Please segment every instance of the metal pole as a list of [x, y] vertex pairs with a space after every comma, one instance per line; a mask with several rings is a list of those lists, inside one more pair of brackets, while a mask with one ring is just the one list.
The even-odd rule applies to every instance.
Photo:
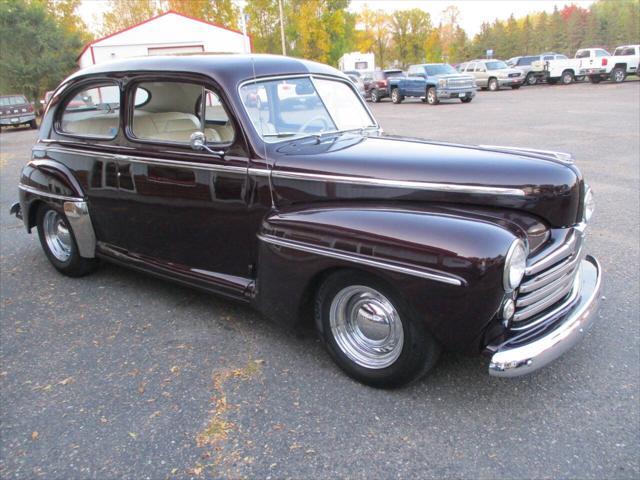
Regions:
[[278, 0], [279, 8], [280, 31], [281, 35], [282, 54], [286, 56], [286, 52], [285, 35], [284, 30], [283, 9], [282, 0]]

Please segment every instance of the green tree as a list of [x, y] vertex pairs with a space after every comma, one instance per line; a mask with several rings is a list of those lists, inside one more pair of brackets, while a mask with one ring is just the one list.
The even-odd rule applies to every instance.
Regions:
[[0, 91], [25, 93], [31, 100], [38, 100], [46, 90], [52, 89], [77, 67], [76, 58], [83, 44], [80, 34], [76, 32], [71, 32], [57, 22], [57, 18], [49, 12], [43, 2], [23, 0], [3, 0], [0, 4], [0, 63], [3, 67], [0, 71]]
[[281, 46], [279, 16], [279, 12], [277, 0], [249, 0], [246, 5], [244, 10], [248, 17], [247, 28], [249, 33], [252, 35], [254, 51], [258, 53], [281, 53]]
[[424, 47], [426, 39], [432, 30], [431, 19], [429, 13], [417, 8], [407, 10], [400, 10], [393, 13], [391, 17], [391, 25], [392, 39], [395, 49], [396, 59], [403, 67], [411, 64], [424, 62], [425, 58], [425, 52]]
[[102, 35], [107, 35], [142, 22], [158, 14], [160, 5], [157, 0], [109, 0], [109, 9], [103, 14], [101, 31]]
[[229, 28], [237, 29], [240, 12], [238, 8], [232, 0], [165, 0], [165, 6], [167, 10], [172, 10], [185, 15], [207, 21], [217, 23]]

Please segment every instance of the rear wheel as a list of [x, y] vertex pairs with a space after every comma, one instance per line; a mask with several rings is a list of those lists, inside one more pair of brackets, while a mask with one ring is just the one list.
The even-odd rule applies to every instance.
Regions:
[[370, 96], [373, 103], [379, 103], [381, 100], [380, 94], [377, 89], [372, 89]]
[[531, 86], [536, 84], [537, 83], [537, 79], [536, 76], [530, 73], [528, 74], [527, 75], [525, 81], [526, 84]]
[[401, 96], [398, 88], [394, 88], [391, 93], [391, 99], [394, 104], [399, 104], [403, 101], [403, 97]]
[[402, 299], [386, 284], [370, 276], [350, 271], [343, 271], [330, 276], [323, 284], [316, 295], [315, 314], [317, 324], [326, 347], [335, 362], [350, 376], [363, 383], [380, 388], [399, 387], [419, 378], [436, 364], [440, 351], [438, 344], [425, 329], [421, 321], [413, 317]]
[[38, 235], [43, 249], [48, 259], [56, 269], [67, 276], [78, 277], [86, 275], [94, 270], [97, 265], [97, 259], [84, 258], [80, 256], [71, 228], [63, 212], [57, 208], [44, 204], [39, 207], [36, 215]]
[[474, 99], [471, 97], [465, 97], [467, 98], [462, 98], [460, 99], [462, 103], [469, 103]]
[[440, 102], [437, 96], [437, 92], [435, 87], [429, 87], [427, 90], [426, 95], [426, 99], [428, 104], [431, 105], [436, 105]]
[[574, 73], [568, 70], [564, 71], [561, 77], [561, 80], [562, 84], [567, 85], [573, 83], [575, 80]]
[[626, 72], [623, 68], [619, 67], [615, 67], [611, 74], [611, 79], [616, 83], [620, 83], [624, 81], [626, 77]]
[[490, 91], [496, 91], [500, 89], [498, 81], [496, 78], [491, 78], [488, 83], [488, 87]]
[[37, 129], [38, 127], [37, 122], [35, 119], [29, 122], [30, 129]]

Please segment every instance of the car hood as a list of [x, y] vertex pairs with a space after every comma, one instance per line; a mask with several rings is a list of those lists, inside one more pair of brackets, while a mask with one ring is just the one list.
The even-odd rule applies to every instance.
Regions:
[[517, 209], [529, 212], [539, 217], [551, 227], [561, 227], [575, 224], [580, 213], [581, 175], [575, 166], [550, 152], [525, 151], [500, 147], [475, 147], [431, 142], [400, 137], [341, 134], [317, 138], [307, 138], [271, 145], [268, 151], [269, 159], [274, 162], [272, 173], [272, 185], [276, 202], [280, 205], [314, 201], [355, 200], [392, 200], [418, 202], [441, 202]]

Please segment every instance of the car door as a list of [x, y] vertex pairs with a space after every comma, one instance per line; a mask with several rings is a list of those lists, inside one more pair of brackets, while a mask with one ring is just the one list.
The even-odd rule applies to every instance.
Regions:
[[[128, 111], [125, 119], [128, 144], [132, 147], [131, 153], [117, 157], [119, 198], [127, 213], [120, 218], [121, 227], [127, 234], [123, 247], [128, 253], [171, 269], [213, 278], [222, 275], [237, 277], [250, 277], [256, 226], [247, 221], [247, 180], [248, 154], [240, 128], [215, 85], [207, 83], [168, 77], [163, 79], [138, 77], [127, 88]], [[190, 146], [190, 137], [195, 132], [204, 132], [210, 152], [204, 150], [196, 151]]]
[[485, 65], [481, 62], [475, 62], [473, 65], [474, 71], [474, 75], [476, 79], [478, 86], [483, 87], [487, 87], [488, 82], [487, 81], [487, 75]]

